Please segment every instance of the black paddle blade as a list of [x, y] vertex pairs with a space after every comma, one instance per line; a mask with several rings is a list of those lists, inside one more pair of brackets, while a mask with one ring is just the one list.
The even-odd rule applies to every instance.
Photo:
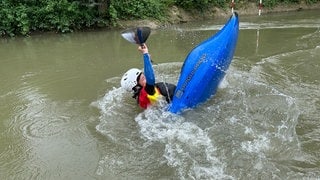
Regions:
[[141, 45], [146, 42], [150, 34], [151, 30], [149, 27], [136, 27], [138, 28], [134, 28], [128, 29], [122, 32], [121, 34], [123, 38], [132, 43]]

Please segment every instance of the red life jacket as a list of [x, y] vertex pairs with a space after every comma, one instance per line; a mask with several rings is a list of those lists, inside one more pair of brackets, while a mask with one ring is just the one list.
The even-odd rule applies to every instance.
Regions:
[[138, 102], [140, 106], [141, 107], [145, 109], [151, 104], [154, 104], [158, 99], [161, 95], [159, 89], [155, 87], [155, 93], [153, 95], [149, 95], [146, 91], [145, 88], [142, 88], [140, 91], [138, 98]]

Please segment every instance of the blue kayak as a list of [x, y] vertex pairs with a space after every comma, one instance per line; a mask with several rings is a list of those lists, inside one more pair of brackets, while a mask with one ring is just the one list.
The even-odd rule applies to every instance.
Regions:
[[225, 74], [233, 58], [238, 38], [239, 26], [238, 14], [234, 13], [222, 29], [212, 36], [198, 45], [189, 53], [184, 62], [177, 85], [172, 102], [169, 107], [169, 111], [173, 113], [181, 113], [183, 110], [196, 107], [200, 103], [202, 103], [215, 94], [219, 85]]

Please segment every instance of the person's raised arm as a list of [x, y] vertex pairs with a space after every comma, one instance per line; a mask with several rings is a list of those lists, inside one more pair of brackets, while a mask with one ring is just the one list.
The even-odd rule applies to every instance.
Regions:
[[146, 82], [149, 86], [150, 85], [154, 86], [155, 84], [155, 77], [154, 72], [151, 61], [150, 56], [148, 50], [148, 46], [147, 48], [146, 44], [141, 45], [143, 46], [139, 46], [138, 50], [143, 54], [144, 66], [144, 73], [146, 78]]

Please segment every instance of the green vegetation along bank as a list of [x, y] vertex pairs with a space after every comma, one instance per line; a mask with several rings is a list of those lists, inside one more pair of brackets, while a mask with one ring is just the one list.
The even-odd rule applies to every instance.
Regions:
[[[172, 20], [172, 14], [176, 14], [177, 9], [182, 11], [192, 16], [202, 15], [212, 11], [213, 8], [223, 10], [229, 10], [231, 1], [221, 0], [129, 0], [41, 0], [1, 0], [0, 5], [0, 36], [28, 35], [33, 32], [43, 32], [48, 31], [63, 32], [71, 32], [84, 29], [104, 27], [118, 27], [121, 21], [125, 20], [130, 21], [147, 19], [162, 22], [169, 22], [174, 23], [179, 21]], [[320, 0], [263, 0], [263, 9], [272, 9], [282, 4], [293, 5], [306, 5], [311, 6], [319, 4]], [[258, 5], [260, 0], [247, 0], [239, 1], [235, 0], [235, 9], [240, 8], [244, 8], [250, 4]], [[178, 14], [179, 18], [183, 20], [182, 15]]]

